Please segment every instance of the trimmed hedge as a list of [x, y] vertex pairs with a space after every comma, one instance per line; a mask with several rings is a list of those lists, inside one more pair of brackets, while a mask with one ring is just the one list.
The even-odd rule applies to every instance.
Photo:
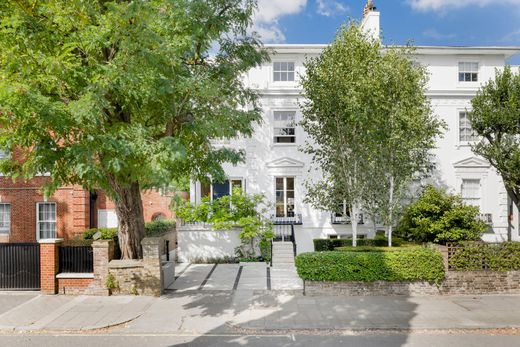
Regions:
[[520, 242], [505, 242], [500, 244], [472, 243], [467, 243], [461, 244], [462, 248], [458, 249], [455, 253], [449, 260], [450, 267], [454, 270], [461, 271], [476, 271], [481, 270], [504, 271], [520, 270]]
[[393, 252], [320, 252], [306, 253], [299, 255], [296, 259], [297, 272], [302, 279], [318, 281], [364, 281], [368, 282], [379, 281], [426, 281], [440, 283], [444, 278], [444, 268], [442, 254], [436, 250], [425, 248], [411, 248], [404, 250]]
[[406, 245], [408, 246], [394, 247], [381, 247], [365, 246], [351, 247], [353, 246], [343, 247], [339, 247], [335, 249], [335, 251], [344, 252], [396, 252], [400, 251], [421, 248], [423, 247], [416, 245]]
[[94, 234], [95, 234], [100, 231], [100, 239], [103, 240], [112, 240], [117, 241], [118, 228], [91, 228], [93, 229], [88, 229], [82, 233], [85, 240], [88, 240], [93, 239]]
[[[316, 252], [329, 251], [333, 251], [339, 247], [347, 247], [352, 246], [352, 239], [313, 239], [314, 249]], [[377, 237], [373, 239], [357, 239], [357, 246], [382, 247], [388, 246], [388, 240], [384, 237]], [[402, 244], [402, 240], [394, 237], [392, 242], [394, 246], [399, 246]]]

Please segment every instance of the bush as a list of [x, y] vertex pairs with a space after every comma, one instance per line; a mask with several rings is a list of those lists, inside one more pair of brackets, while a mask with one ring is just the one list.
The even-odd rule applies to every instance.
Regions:
[[418, 200], [407, 207], [396, 229], [395, 235], [407, 240], [417, 242], [431, 242], [445, 244], [450, 242], [471, 241], [479, 240], [487, 228], [485, 222], [476, 219], [480, 211], [477, 207], [464, 205], [458, 196], [449, 194], [445, 191], [429, 186], [425, 188]]
[[[316, 252], [329, 251], [333, 251], [339, 247], [347, 247], [352, 246], [352, 241], [354, 240], [350, 239], [313, 239], [314, 249]], [[357, 246], [364, 247], [362, 246], [377, 247], [384, 247], [388, 245], [388, 240], [384, 237], [377, 237], [373, 239], [357, 239]], [[399, 246], [402, 244], [402, 240], [398, 238], [394, 237], [392, 244], [395, 246]]]
[[159, 235], [167, 232], [171, 230], [175, 227], [175, 221], [171, 220], [162, 220], [158, 221], [154, 221], [145, 223], [145, 236], [147, 237], [151, 237]]
[[339, 247], [335, 249], [335, 251], [344, 252], [393, 252], [405, 250], [409, 250], [413, 248], [421, 248], [420, 246], [414, 245], [405, 245], [407, 246], [395, 247], [381, 247], [365, 246], [351, 247], [353, 246], [343, 247]]
[[456, 251], [454, 255], [450, 258], [449, 262], [452, 269], [460, 271], [475, 271], [485, 269], [495, 271], [503, 271], [520, 270], [520, 243], [516, 242], [506, 242], [499, 244], [473, 243], [465, 243], [461, 244], [461, 248]]
[[85, 240], [93, 239], [94, 234], [95, 234], [100, 231], [100, 239], [103, 240], [113, 240], [117, 243], [118, 238], [117, 237], [118, 229], [116, 228], [95, 228], [91, 229], [88, 229], [82, 233]]
[[425, 248], [413, 248], [392, 252], [317, 252], [300, 254], [296, 259], [296, 265], [299, 276], [304, 280], [327, 281], [365, 281], [369, 282], [376, 281], [426, 281], [438, 283], [444, 279], [444, 268], [442, 254], [436, 250]]

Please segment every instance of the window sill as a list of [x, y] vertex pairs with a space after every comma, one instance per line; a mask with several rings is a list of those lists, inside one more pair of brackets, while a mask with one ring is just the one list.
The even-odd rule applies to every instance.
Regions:
[[299, 145], [296, 143], [274, 143], [270, 146], [275, 147], [296, 147]]

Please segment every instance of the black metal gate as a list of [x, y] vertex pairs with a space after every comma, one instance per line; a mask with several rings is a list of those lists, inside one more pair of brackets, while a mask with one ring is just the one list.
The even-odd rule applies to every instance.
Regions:
[[40, 290], [40, 249], [39, 244], [33, 243], [0, 243], [0, 290]]

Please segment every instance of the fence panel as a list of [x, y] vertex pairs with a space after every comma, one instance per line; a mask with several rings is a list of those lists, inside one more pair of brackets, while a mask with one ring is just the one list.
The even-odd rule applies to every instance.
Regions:
[[40, 248], [39, 244], [33, 243], [5, 243], [0, 245], [0, 290], [36, 290], [40, 289]]
[[91, 246], [63, 246], [59, 248], [59, 273], [93, 273], [93, 250]]

